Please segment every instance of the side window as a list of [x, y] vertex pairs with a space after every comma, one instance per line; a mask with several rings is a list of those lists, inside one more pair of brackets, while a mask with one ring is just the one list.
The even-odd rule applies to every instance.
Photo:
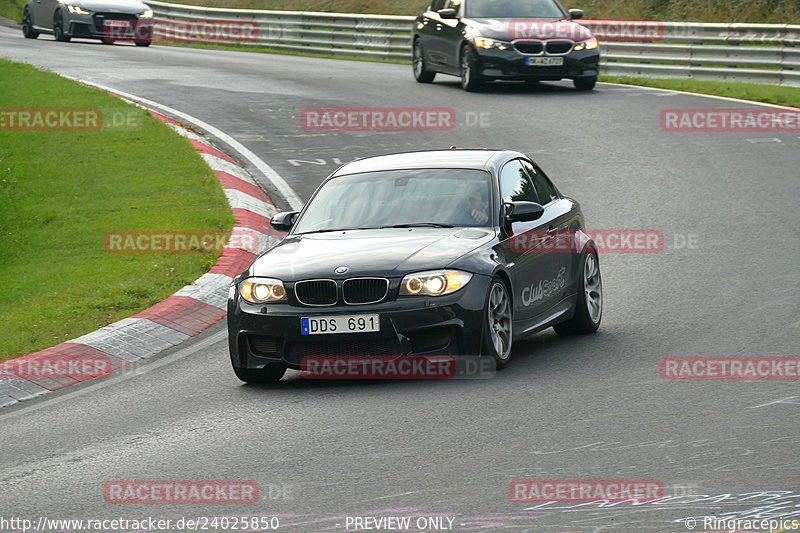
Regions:
[[433, 0], [431, 4], [430, 5], [429, 10], [433, 12], [440, 11], [438, 10], [443, 9], [445, 4], [446, 0]]
[[500, 190], [504, 202], [521, 201], [526, 201], [537, 202], [537, 198], [536, 193], [521, 160], [516, 159], [507, 163], [502, 169], [500, 175]]
[[444, 7], [445, 8], [450, 8], [455, 9], [458, 14], [459, 12], [462, 4], [462, 0], [446, 0]]
[[554, 200], [559, 198], [555, 188], [547, 177], [539, 167], [524, 160], [523, 164], [530, 176], [533, 182], [538, 200], [541, 205], [545, 205]]

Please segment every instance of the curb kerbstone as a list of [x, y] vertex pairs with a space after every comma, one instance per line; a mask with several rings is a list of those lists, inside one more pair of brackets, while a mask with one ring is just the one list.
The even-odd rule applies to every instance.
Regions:
[[[274, 231], [269, 225], [269, 218], [277, 212], [274, 204], [251, 176], [234, 158], [214, 147], [204, 137], [162, 114], [148, 110], [152, 115], [189, 140], [218, 178], [227, 198], [236, 222], [228, 245], [223, 250], [223, 254], [210, 271], [163, 301], [137, 314], [71, 340], [32, 354], [13, 359], [0, 364], [0, 408], [90, 379], [107, 376], [116, 370], [184, 342], [222, 319], [226, 315], [227, 292], [232, 279], [250, 265], [257, 255], [277, 243], [286, 234]], [[26, 379], [19, 375], [21, 366], [45, 362], [79, 362], [103, 356], [110, 363], [108, 372], [93, 376], [61, 375], [52, 379]], [[243, 241], [250, 245], [246, 250], [231, 245]]]

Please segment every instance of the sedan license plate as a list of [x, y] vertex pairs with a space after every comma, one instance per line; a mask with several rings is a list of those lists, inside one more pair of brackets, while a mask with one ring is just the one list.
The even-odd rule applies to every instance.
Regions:
[[526, 60], [526, 64], [530, 66], [563, 66], [564, 62], [564, 57], [527, 57]]
[[352, 315], [317, 317], [305, 317], [301, 318], [301, 334], [305, 335], [326, 334], [340, 334], [370, 332], [380, 332], [380, 324], [379, 315], [373, 314], [371, 315]]
[[104, 25], [105, 27], [114, 28], [128, 28], [130, 22], [126, 20], [105, 20]]

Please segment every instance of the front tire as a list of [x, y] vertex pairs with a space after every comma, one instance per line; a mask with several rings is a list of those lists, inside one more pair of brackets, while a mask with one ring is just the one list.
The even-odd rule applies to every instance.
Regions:
[[602, 283], [597, 252], [591, 249], [583, 255], [581, 262], [580, 279], [573, 318], [554, 326], [554, 330], [560, 335], [593, 334], [599, 327], [602, 318], [603, 296]]
[[483, 82], [476, 70], [477, 59], [474, 52], [470, 46], [466, 45], [462, 48], [461, 61], [461, 85], [464, 90], [468, 92], [475, 92], [480, 91], [483, 87]]
[[574, 79], [573, 82], [577, 90], [582, 91], [588, 91], [594, 89], [597, 81], [597, 77], [590, 78], [582, 78]]
[[496, 278], [490, 283], [490, 287], [487, 297], [484, 312], [485, 319], [484, 324], [483, 345], [484, 351], [489, 353], [495, 361], [497, 370], [507, 366], [510, 360], [513, 337], [513, 324], [512, 303], [506, 284]]
[[54, 17], [53, 30], [53, 34], [56, 41], [65, 42], [70, 42], [71, 36], [65, 32], [64, 25], [63, 16], [61, 12], [57, 11]]
[[278, 382], [285, 374], [287, 367], [283, 365], [275, 363], [271, 363], [266, 365], [263, 369], [251, 369], [239, 368], [235, 366], [233, 368], [235, 374], [242, 382], [260, 384]]
[[420, 83], [430, 83], [434, 80], [436, 73], [432, 71], [427, 70], [427, 67], [422, 47], [418, 39], [414, 41], [413, 50], [413, 71], [416, 81]]
[[25, 38], [31, 39], [35, 39], [41, 34], [34, 30], [30, 13], [27, 7], [23, 11], [22, 27], [22, 31]]

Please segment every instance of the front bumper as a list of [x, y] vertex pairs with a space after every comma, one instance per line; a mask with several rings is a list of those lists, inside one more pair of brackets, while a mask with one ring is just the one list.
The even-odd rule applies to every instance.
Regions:
[[[572, 51], [565, 55], [548, 56], [523, 54], [514, 48], [509, 48], [505, 50], [477, 48], [479, 74], [486, 79], [505, 80], [529, 80], [556, 81], [565, 78], [569, 79], [596, 78], [599, 73], [599, 62], [600, 54], [597, 49], [593, 50]], [[561, 57], [565, 60], [563, 66], [528, 66], [525, 61], [529, 57]]]
[[[250, 304], [234, 293], [228, 303], [228, 322], [229, 346], [232, 364], [238, 368], [257, 369], [271, 363], [280, 363], [299, 370], [302, 359], [307, 356], [451, 355], [481, 355], [484, 305], [490, 278], [476, 274], [464, 288], [450, 295], [439, 297], [396, 297], [400, 279], [390, 279], [389, 301], [376, 304], [312, 307], [286, 303], [265, 305]], [[301, 335], [300, 319], [305, 317], [378, 314], [380, 318], [380, 331], [372, 333]]]
[[67, 13], [65, 17], [66, 32], [72, 37], [81, 38], [141, 41], [151, 41], [153, 37], [153, 30], [154, 22], [152, 18], [144, 19], [139, 19], [137, 15], [108, 13], [97, 13], [83, 14]]

